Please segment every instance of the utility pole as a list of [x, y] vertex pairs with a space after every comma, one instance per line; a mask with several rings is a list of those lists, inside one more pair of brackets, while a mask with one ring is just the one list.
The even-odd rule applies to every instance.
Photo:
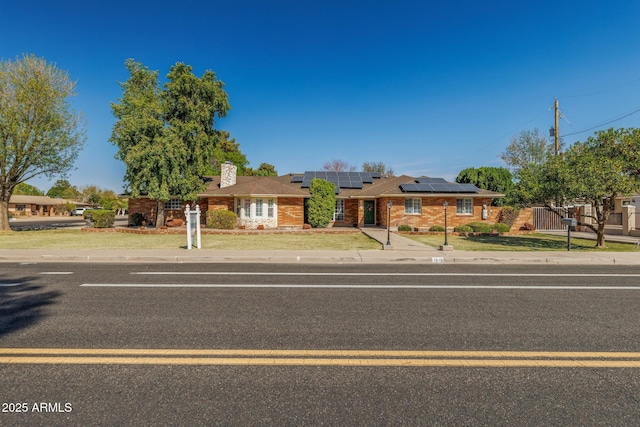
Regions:
[[555, 147], [555, 155], [557, 156], [559, 153], [560, 148], [559, 139], [559, 106], [557, 98], [554, 99], [555, 121], [554, 131]]

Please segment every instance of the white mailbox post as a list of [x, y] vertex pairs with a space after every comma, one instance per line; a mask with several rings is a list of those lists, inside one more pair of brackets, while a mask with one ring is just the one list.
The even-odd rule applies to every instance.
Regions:
[[201, 243], [200, 220], [200, 210], [199, 205], [196, 205], [194, 210], [192, 211], [188, 203], [185, 210], [186, 223], [187, 227], [187, 249], [191, 250], [195, 239], [195, 244], [198, 249], [201, 249]]

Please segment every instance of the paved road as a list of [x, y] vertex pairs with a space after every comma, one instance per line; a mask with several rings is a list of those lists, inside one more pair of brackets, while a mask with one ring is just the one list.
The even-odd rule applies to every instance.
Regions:
[[[164, 264], [5, 264], [0, 275], [0, 393], [8, 411], [11, 403], [26, 403], [27, 413], [0, 413], [0, 425], [537, 425], [635, 425], [640, 417], [640, 328], [640, 266], [564, 266], [366, 265]], [[34, 412], [42, 402], [50, 412]]]

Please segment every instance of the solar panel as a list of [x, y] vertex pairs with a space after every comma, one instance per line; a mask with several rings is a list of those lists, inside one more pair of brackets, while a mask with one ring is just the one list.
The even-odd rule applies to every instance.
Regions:
[[303, 176], [299, 175], [293, 175], [291, 179], [291, 183], [302, 183], [304, 178]]
[[472, 184], [451, 183], [446, 181], [443, 183], [439, 182], [429, 183], [403, 184], [400, 185], [401, 191], [406, 192], [441, 193], [477, 193], [479, 189]]
[[446, 179], [440, 178], [424, 177], [420, 177], [415, 180], [418, 183], [447, 183]]
[[422, 190], [418, 190], [418, 185], [416, 184], [401, 184], [400, 187], [401, 191], [404, 192], [418, 192]]
[[307, 171], [301, 178], [295, 175], [296, 181], [294, 181], [292, 177], [292, 183], [300, 183], [302, 188], [309, 188], [311, 182], [314, 178], [327, 180], [335, 185], [337, 194], [339, 193], [340, 188], [362, 189], [365, 183], [373, 183], [373, 178], [370, 172], [343, 172], [321, 171]]
[[370, 174], [372, 178], [376, 179], [380, 179], [382, 175], [380, 172], [371, 172]]

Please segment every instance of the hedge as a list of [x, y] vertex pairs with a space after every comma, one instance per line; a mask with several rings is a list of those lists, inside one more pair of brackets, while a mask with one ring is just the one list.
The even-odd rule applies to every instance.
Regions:
[[114, 226], [115, 218], [115, 211], [111, 210], [103, 209], [94, 209], [90, 210], [86, 210], [83, 215], [83, 217], [91, 222], [94, 228], [110, 228]]
[[229, 230], [233, 229], [237, 226], [238, 222], [238, 217], [233, 211], [218, 209], [219, 210], [207, 211], [206, 216], [206, 227], [214, 229], [224, 229]]

